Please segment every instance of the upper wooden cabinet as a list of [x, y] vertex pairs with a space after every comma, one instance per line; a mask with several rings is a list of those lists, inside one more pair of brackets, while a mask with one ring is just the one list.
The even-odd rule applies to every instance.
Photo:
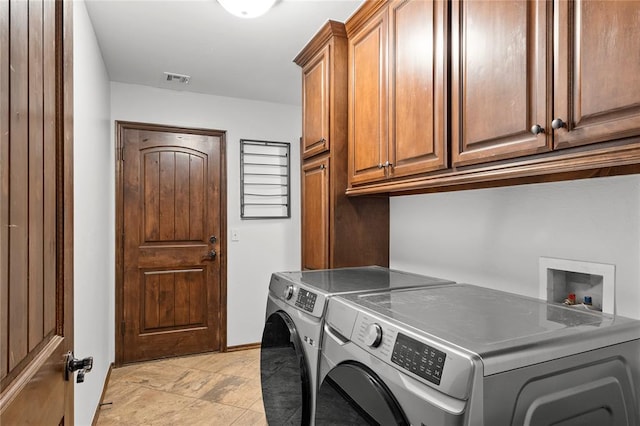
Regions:
[[331, 62], [329, 58], [331, 47], [325, 46], [310, 63], [303, 68], [303, 122], [302, 155], [306, 158], [329, 149], [329, 95], [329, 72], [328, 68]]
[[453, 164], [457, 166], [508, 158], [551, 150], [551, 141], [543, 135], [539, 137], [531, 132], [532, 126], [539, 124], [543, 129], [551, 116], [546, 98], [551, 88], [549, 38], [546, 30], [551, 23], [551, 3], [540, 1], [456, 1], [452, 2], [451, 89], [451, 131]]
[[399, 177], [446, 168], [447, 162], [446, 118], [447, 72], [446, 33], [447, 14], [445, 1], [405, 1], [390, 2], [389, 9], [389, 158], [390, 165], [387, 169], [388, 177]]
[[351, 186], [441, 169], [447, 167], [446, 120], [446, 23], [446, 3], [439, 1], [405, 1], [367, 2], [346, 24], [349, 41], [349, 177]]
[[374, 0], [364, 2], [345, 24], [348, 41], [348, 91], [349, 195], [431, 192], [583, 178], [640, 172], [640, 1], [557, 0], [449, 0]]
[[454, 167], [522, 156], [558, 149], [640, 135], [640, 4], [636, 2], [582, 1], [556, 1], [553, 5], [546, 1], [456, 1], [452, 8], [452, 154]]
[[329, 150], [333, 139], [343, 137], [346, 133], [346, 120], [338, 118], [346, 114], [346, 101], [345, 97], [347, 80], [346, 75], [347, 42], [344, 24], [334, 21], [328, 21], [303, 51], [294, 59], [295, 63], [302, 67], [302, 82], [303, 130], [301, 150], [301, 157], [305, 159]]
[[[578, 1], [574, 2], [556, 1], [553, 6], [555, 11], [554, 32], [555, 39], [554, 48], [554, 120], [561, 120], [566, 125], [554, 131], [554, 148], [565, 148], [640, 135], [640, 1]], [[551, 132], [551, 123], [547, 122], [546, 129]]]
[[[358, 11], [362, 13], [373, 13], [362, 26], [349, 32], [349, 67], [348, 71], [349, 83], [348, 106], [349, 174], [350, 185], [384, 178], [386, 174], [384, 163], [388, 160], [387, 103], [387, 8], [375, 9], [380, 3], [369, 2]], [[352, 21], [347, 21], [347, 28]]]
[[347, 197], [347, 42], [344, 24], [329, 20], [311, 40], [294, 61], [303, 68], [303, 136], [301, 140], [302, 163], [301, 168], [301, 203], [302, 269], [316, 269], [370, 265], [389, 266], [389, 197]]

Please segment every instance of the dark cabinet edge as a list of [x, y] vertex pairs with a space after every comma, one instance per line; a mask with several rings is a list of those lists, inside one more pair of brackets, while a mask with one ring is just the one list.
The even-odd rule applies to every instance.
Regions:
[[410, 178], [351, 187], [345, 193], [350, 196], [373, 195], [377, 194], [400, 195], [421, 194], [517, 185], [524, 184], [552, 182], [609, 176], [632, 174], [640, 174], [640, 138], [636, 138], [631, 142], [621, 145], [614, 142], [605, 147], [568, 153], [564, 152], [555, 152], [553, 156], [536, 157], [487, 165], [473, 166], [457, 169], [448, 169], [438, 172]]

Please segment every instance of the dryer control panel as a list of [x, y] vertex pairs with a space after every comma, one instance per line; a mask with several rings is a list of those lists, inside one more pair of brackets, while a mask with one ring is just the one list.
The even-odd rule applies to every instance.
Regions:
[[316, 294], [312, 292], [302, 288], [300, 288], [297, 294], [295, 305], [296, 306], [305, 310], [309, 312], [313, 312], [317, 296]]
[[320, 292], [316, 292], [286, 278], [286, 275], [279, 273], [273, 273], [270, 281], [269, 290], [271, 296], [278, 300], [303, 312], [316, 318], [321, 318], [324, 312], [327, 299], [325, 295]]

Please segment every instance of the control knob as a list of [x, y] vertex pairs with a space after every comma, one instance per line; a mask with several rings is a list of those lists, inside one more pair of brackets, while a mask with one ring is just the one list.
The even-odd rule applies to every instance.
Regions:
[[288, 285], [284, 290], [283, 294], [286, 301], [292, 298], [294, 292], [294, 288], [293, 285]]
[[376, 323], [372, 323], [366, 329], [364, 338], [365, 344], [373, 348], [375, 348], [379, 346], [381, 342], [383, 333], [380, 325]]

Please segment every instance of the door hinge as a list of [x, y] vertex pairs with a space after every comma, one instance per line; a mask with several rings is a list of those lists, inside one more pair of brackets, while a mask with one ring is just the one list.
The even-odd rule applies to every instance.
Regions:
[[125, 333], [125, 321], [122, 321], [121, 324], [121, 333], [124, 337]]

